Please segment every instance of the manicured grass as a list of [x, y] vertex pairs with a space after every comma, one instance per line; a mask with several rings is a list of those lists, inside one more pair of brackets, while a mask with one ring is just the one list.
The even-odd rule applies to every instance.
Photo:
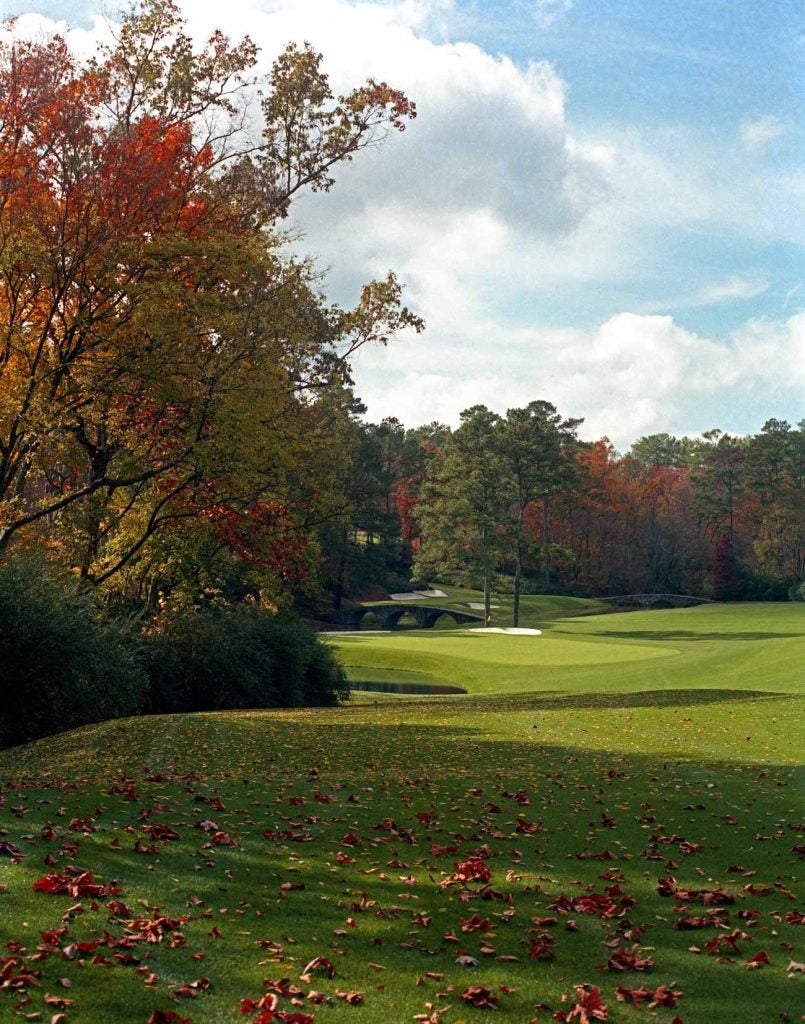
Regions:
[[[801, 699], [805, 610], [792, 605], [726, 607], [555, 620], [542, 638], [480, 637], [454, 632], [337, 638], [337, 647], [364, 669], [460, 683], [475, 695], [400, 699], [364, 693], [354, 705], [323, 711], [230, 713], [133, 719], [93, 726], [0, 754], [0, 841], [20, 850], [21, 860], [0, 852], [0, 961], [18, 960], [10, 972], [41, 971], [37, 986], [0, 989], [0, 1020], [66, 1013], [66, 1023], [146, 1022], [154, 1009], [170, 1010], [196, 1023], [241, 1021], [240, 999], [261, 997], [268, 981], [287, 978], [301, 990], [299, 1012], [327, 1021], [403, 1024], [418, 1015], [451, 1024], [492, 1019], [521, 1024], [572, 1012], [575, 985], [598, 985], [612, 1024], [679, 1019], [688, 1024], [799, 1020], [804, 977], [786, 968], [805, 959], [798, 921], [803, 809]], [[120, 895], [100, 898], [34, 892], [33, 881], [70, 865], [92, 870], [103, 885], [119, 879]], [[616, 999], [616, 989], [664, 986], [683, 993], [676, 1006], [634, 1007]], [[153, 917], [188, 918], [159, 942], [135, 941], [143, 928], [130, 920]], [[618, 950], [634, 948], [649, 969], [600, 970]], [[489, 867], [490, 882], [457, 880], [457, 865], [475, 859]], [[461, 998], [474, 987], [488, 989], [499, 1008], [479, 1009]], [[584, 913], [590, 893], [609, 899], [612, 916]], [[710, 918], [707, 928], [673, 928], [677, 920]], [[661, 895], [657, 880], [676, 877], [676, 896]], [[316, 955], [333, 963], [313, 968], [308, 983], [299, 976]], [[197, 998], [174, 994], [202, 978]], [[322, 1005], [307, 1001], [311, 988], [331, 997]], [[357, 1006], [340, 999], [337, 992], [363, 995]], [[746, 967], [758, 953], [768, 954], [769, 964]], [[45, 994], [75, 1001], [61, 1010]], [[461, 966], [458, 954], [473, 956], [477, 965]], [[40, 933], [67, 926], [44, 943]]]
[[341, 634], [332, 641], [353, 678], [368, 678], [379, 669], [414, 671], [437, 682], [457, 684], [474, 693], [526, 692], [545, 689], [605, 691], [680, 687], [790, 690], [802, 687], [802, 666], [805, 662], [805, 609], [801, 604], [705, 605], [689, 609], [646, 611], [538, 620], [543, 636], [480, 635], [465, 629], [405, 631], [374, 635], [358, 633]]
[[[569, 615], [579, 615], [608, 611], [609, 605], [595, 599], [548, 595], [523, 595], [521, 599], [520, 616], [520, 626], [539, 627], [541, 623]], [[447, 596], [436, 598], [421, 598], [412, 603], [457, 610], [482, 616], [482, 610], [470, 608], [470, 604], [483, 604], [483, 593], [469, 589], [440, 584], [434, 588], [440, 590]], [[492, 599], [493, 607], [492, 612], [494, 625], [510, 625], [512, 621], [512, 611], [513, 601], [511, 595], [495, 593]], [[445, 616], [438, 621], [440, 629], [453, 629], [455, 625], [450, 618]], [[365, 602], [369, 605], [393, 605], [399, 608], [405, 602], [385, 601]], [[403, 615], [400, 626], [413, 625], [415, 621]]]

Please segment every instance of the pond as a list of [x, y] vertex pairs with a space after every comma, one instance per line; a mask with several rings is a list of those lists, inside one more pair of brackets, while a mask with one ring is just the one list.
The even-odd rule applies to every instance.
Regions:
[[350, 686], [353, 691], [363, 691], [387, 693], [444, 695], [451, 694], [465, 694], [466, 690], [456, 686], [434, 683], [395, 682], [389, 681], [360, 681], [350, 681]]

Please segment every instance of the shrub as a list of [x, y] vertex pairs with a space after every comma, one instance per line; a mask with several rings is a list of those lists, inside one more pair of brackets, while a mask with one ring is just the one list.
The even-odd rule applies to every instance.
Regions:
[[60, 572], [30, 554], [17, 554], [0, 561], [0, 747], [11, 746], [87, 723], [141, 712], [147, 692], [147, 677], [142, 665], [140, 646], [131, 623], [120, 620], [105, 620], [93, 597], [76, 579]]
[[199, 608], [171, 620], [161, 634], [140, 638], [131, 619], [107, 617], [79, 580], [26, 553], [0, 561], [0, 749], [95, 721], [147, 712], [169, 712], [332, 705], [349, 693], [344, 671], [312, 629], [290, 616], [274, 616], [249, 606]]
[[307, 705], [333, 705], [348, 692], [344, 671], [312, 629], [289, 616], [271, 615], [252, 606], [197, 608], [171, 620], [148, 643], [148, 657], [151, 692], [150, 711], [157, 712], [292, 707]]

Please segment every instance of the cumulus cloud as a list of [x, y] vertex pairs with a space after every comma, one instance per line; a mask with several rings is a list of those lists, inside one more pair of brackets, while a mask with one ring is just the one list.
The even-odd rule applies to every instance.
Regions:
[[539, 234], [560, 235], [573, 230], [587, 212], [603, 184], [599, 166], [571, 143], [565, 119], [564, 84], [549, 64], [538, 61], [522, 68], [505, 56], [493, 56], [470, 43], [435, 43], [416, 34], [407, 24], [382, 22], [361, 29], [365, 48], [353, 54], [349, 62], [350, 80], [377, 73], [405, 90], [417, 102], [418, 120], [403, 137], [394, 139], [387, 148], [364, 156], [342, 176], [341, 201], [353, 207], [371, 202], [373, 210], [403, 204], [412, 212], [438, 216], [488, 210], [506, 225], [525, 225]]
[[775, 321], [755, 318], [749, 321], [733, 334], [738, 376], [754, 387], [767, 392], [771, 398], [780, 398], [789, 393], [797, 398], [800, 405], [805, 391], [805, 313], [801, 312], [783, 321]]
[[[27, 12], [13, 18], [10, 33], [12, 37], [46, 40], [57, 34], [65, 38], [74, 54], [83, 60], [96, 54], [100, 42], [110, 40], [110, 23], [100, 14], [90, 12], [91, 0], [84, 4], [68, 17], [51, 17], [41, 13]], [[4, 13], [0, 9], [0, 17]]]
[[[263, 70], [288, 40], [308, 41], [323, 53], [334, 91], [345, 92], [370, 75], [404, 89], [417, 104], [419, 116], [403, 135], [339, 168], [332, 193], [305, 196], [294, 206], [290, 226], [302, 235], [297, 245], [330, 270], [323, 286], [337, 302], [354, 302], [360, 283], [393, 267], [407, 287], [406, 301], [429, 321], [427, 334], [361, 354], [356, 362], [357, 388], [375, 419], [392, 414], [412, 425], [436, 418], [456, 422], [460, 410], [480, 401], [501, 411], [540, 397], [554, 402], [564, 414], [586, 416], [586, 437], [608, 433], [624, 447], [642, 432], [704, 430], [718, 422], [727, 429], [756, 429], [757, 423], [736, 423], [728, 417], [759, 402], [802, 396], [802, 321], [754, 321], [719, 339], [690, 332], [665, 312], [751, 300], [771, 289], [764, 271], [730, 272], [709, 281], [678, 256], [667, 256], [671, 239], [703, 237], [799, 240], [805, 220], [793, 212], [803, 200], [802, 180], [792, 169], [761, 183], [745, 153], [761, 151], [788, 126], [773, 115], [744, 122], [732, 148], [708, 142], [685, 125], [602, 126], [582, 132], [569, 115], [565, 83], [550, 62], [524, 64], [450, 37], [450, 26], [461, 22], [455, 0], [227, 0], [181, 0], [192, 31], [200, 40], [221, 24], [234, 39], [248, 32], [263, 48]], [[543, 0], [530, 8], [545, 27], [569, 11], [571, 0]], [[71, 41], [85, 52], [103, 27], [96, 19], [94, 27], [70, 34]], [[648, 302], [646, 280], [653, 295], [675, 291], [683, 298], [671, 303]], [[606, 295], [603, 311], [585, 306], [595, 291]], [[557, 329], [551, 322], [583, 327]]]
[[784, 120], [774, 115], [764, 115], [757, 118], [743, 121], [740, 127], [740, 138], [743, 145], [747, 150], [758, 152], [763, 150], [774, 140], [786, 131], [787, 126]]
[[[805, 391], [805, 312], [779, 322], [753, 318], [723, 340], [704, 336], [683, 328], [670, 316], [619, 313], [587, 332], [528, 329], [490, 333], [490, 338], [506, 338], [483, 345], [480, 336], [464, 358], [447, 337], [443, 342], [450, 369], [440, 369], [441, 359], [420, 342], [402, 343], [389, 353], [385, 376], [375, 377], [369, 365], [364, 396], [373, 419], [392, 414], [411, 425], [438, 419], [455, 424], [462, 409], [480, 402], [499, 412], [539, 397], [552, 401], [564, 415], [586, 417], [581, 435], [591, 440], [606, 434], [624, 451], [637, 436], [655, 432], [692, 433], [718, 426], [737, 433], [753, 430], [775, 410], [775, 403], [797, 402]], [[374, 352], [360, 356], [371, 364], [378, 356]]]

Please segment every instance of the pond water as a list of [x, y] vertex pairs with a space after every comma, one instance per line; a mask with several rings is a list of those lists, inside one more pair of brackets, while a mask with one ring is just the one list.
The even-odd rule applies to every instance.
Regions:
[[350, 681], [351, 690], [362, 691], [407, 694], [429, 694], [434, 695], [463, 694], [467, 692], [464, 688], [442, 684], [433, 684], [383, 681]]

